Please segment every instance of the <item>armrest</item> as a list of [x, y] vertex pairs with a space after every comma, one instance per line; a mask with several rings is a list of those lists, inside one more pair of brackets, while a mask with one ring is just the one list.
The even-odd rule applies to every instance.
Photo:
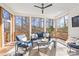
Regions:
[[16, 41], [16, 44], [27, 44], [27, 45], [31, 42], [33, 41]]

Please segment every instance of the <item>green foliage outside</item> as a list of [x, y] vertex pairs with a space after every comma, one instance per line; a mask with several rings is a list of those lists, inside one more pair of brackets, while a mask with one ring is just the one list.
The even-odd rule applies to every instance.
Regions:
[[66, 26], [62, 28], [63, 33], [64, 32], [68, 32], [68, 27]]
[[54, 30], [53, 26], [51, 26], [47, 29], [49, 33], [52, 33], [53, 29]]

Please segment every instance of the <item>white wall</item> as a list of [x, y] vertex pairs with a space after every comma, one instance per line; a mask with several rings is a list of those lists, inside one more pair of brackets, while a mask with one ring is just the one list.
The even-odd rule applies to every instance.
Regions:
[[76, 8], [71, 11], [69, 13], [68, 26], [68, 41], [71, 41], [72, 37], [76, 37], [79, 38], [79, 27], [72, 27], [72, 17], [77, 16], [79, 15], [79, 8]]

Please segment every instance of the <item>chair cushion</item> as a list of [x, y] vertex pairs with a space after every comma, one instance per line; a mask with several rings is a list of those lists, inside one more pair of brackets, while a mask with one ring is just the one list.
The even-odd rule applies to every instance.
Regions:
[[38, 35], [38, 39], [43, 38], [43, 33], [45, 32], [38, 32], [37, 35]]
[[78, 45], [75, 43], [68, 43], [68, 46], [72, 48], [79, 49], [79, 45]]
[[17, 41], [27, 41], [27, 38], [25, 34], [20, 34], [22, 35], [17, 35], [16, 37]]
[[27, 41], [27, 37], [23, 37], [25, 38], [22, 38], [22, 41]]
[[38, 37], [38, 35], [37, 34], [33, 34], [31, 35], [32, 39], [37, 39]]
[[79, 40], [77, 40], [76, 43], [76, 45], [79, 45]]
[[44, 33], [43, 34], [44, 37], [49, 37], [49, 33], [46, 32]]
[[30, 41], [28, 42], [19, 42], [16, 44], [20, 47], [32, 47], [32, 42]]

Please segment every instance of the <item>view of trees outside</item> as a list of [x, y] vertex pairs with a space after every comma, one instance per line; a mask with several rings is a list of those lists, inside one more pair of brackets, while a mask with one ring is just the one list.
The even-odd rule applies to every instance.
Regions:
[[67, 40], [68, 36], [68, 22], [67, 24], [68, 20], [67, 16], [65, 16], [57, 20], [56, 19], [57, 31], [56, 35], [57, 33], [57, 37], [58, 37], [64, 40]]
[[40, 32], [44, 32], [44, 19], [43, 18], [33, 17], [32, 18], [32, 22], [31, 20], [32, 26], [32, 33]]
[[[29, 32], [30, 29], [30, 27], [29, 29], [30, 25], [29, 18], [27, 17], [19, 16], [15, 16], [15, 29], [16, 33], [15, 31], [16, 35], [19, 34], [26, 34], [26, 35], [28, 38], [28, 40], [30, 36], [29, 35], [30, 30]], [[56, 37], [66, 40], [68, 37], [68, 27], [67, 23], [68, 25], [67, 20], [68, 20], [67, 17], [63, 17], [61, 18], [57, 20], [56, 19], [57, 30]], [[44, 18], [36, 17], [32, 17], [31, 20], [31, 26], [32, 30], [31, 28], [32, 33], [40, 32], [44, 32]], [[46, 31], [49, 32], [51, 37], [53, 37], [53, 34], [56, 34], [54, 33], [55, 29], [53, 21], [53, 19], [47, 18], [46, 21]]]
[[29, 19], [28, 17], [23, 17], [22, 20], [22, 28], [21, 26], [22, 33], [25, 33], [29, 40], [30, 37], [29, 34], [30, 30], [30, 26]]
[[4, 26], [4, 38], [5, 44], [9, 42], [10, 42], [10, 13], [7, 11], [3, 9], [3, 14]]
[[30, 31], [29, 26], [29, 18], [27, 17], [19, 16], [15, 16], [15, 33], [16, 35], [21, 34], [26, 34], [26, 35], [29, 40], [29, 29]]
[[53, 29], [54, 31], [53, 24], [53, 19], [47, 19], [46, 22], [46, 31], [49, 32], [50, 36], [53, 37]]
[[18, 32], [16, 33], [21, 32], [21, 21], [22, 17], [18, 16], [15, 16], [15, 32]]

